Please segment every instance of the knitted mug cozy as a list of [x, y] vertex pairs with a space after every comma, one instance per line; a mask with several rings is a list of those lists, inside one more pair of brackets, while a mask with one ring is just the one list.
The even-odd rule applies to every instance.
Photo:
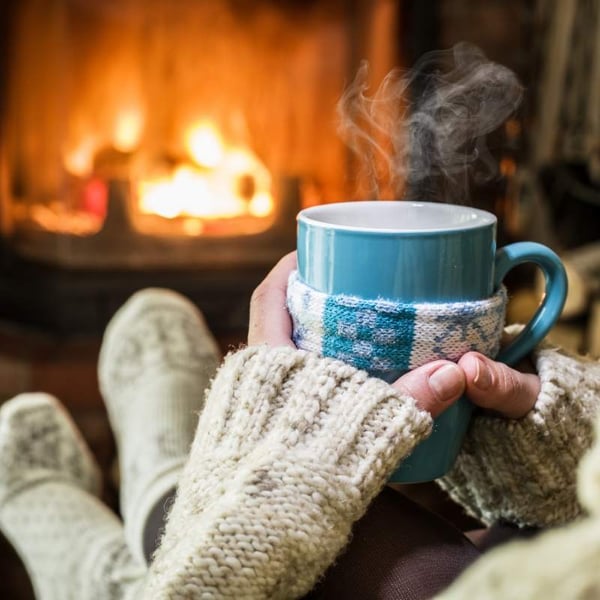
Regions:
[[507, 299], [506, 289], [503, 285], [489, 298], [473, 301], [438, 303], [408, 303], [385, 299], [365, 299], [355, 296], [339, 294], [328, 295], [306, 285], [295, 270], [290, 276], [287, 291], [287, 304], [293, 323], [293, 340], [297, 347], [320, 355], [339, 359], [358, 368], [377, 373], [406, 371], [437, 359], [457, 360], [468, 351], [476, 350], [492, 358], [498, 353], [504, 325]]

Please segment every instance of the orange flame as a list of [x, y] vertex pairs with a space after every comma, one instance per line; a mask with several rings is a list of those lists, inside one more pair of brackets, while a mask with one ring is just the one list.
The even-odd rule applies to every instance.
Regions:
[[144, 118], [141, 110], [136, 107], [130, 107], [123, 110], [117, 115], [113, 138], [113, 145], [115, 149], [121, 152], [131, 152], [138, 146], [142, 133], [144, 122]]
[[274, 204], [271, 192], [271, 175], [256, 155], [246, 148], [227, 146], [214, 126], [208, 122], [201, 122], [190, 127], [185, 136], [187, 154], [190, 160], [177, 165], [170, 174], [140, 181], [137, 186], [138, 206], [141, 213], [158, 215], [168, 219], [180, 217], [194, 217], [204, 219], [220, 219], [240, 216], [265, 217], [272, 213]]

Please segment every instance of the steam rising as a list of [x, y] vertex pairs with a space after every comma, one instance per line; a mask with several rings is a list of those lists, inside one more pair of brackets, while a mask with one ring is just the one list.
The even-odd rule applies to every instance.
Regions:
[[339, 132], [362, 162], [369, 194], [375, 198], [387, 196], [424, 200], [464, 201], [470, 177], [488, 178], [495, 173], [496, 165], [484, 143], [486, 135], [499, 127], [521, 102], [523, 89], [514, 73], [506, 67], [489, 61], [479, 48], [461, 42], [450, 50], [429, 53], [423, 56], [410, 72], [395, 70], [388, 74], [372, 97], [367, 97], [368, 64], [362, 64], [353, 83], [344, 93], [338, 104]]

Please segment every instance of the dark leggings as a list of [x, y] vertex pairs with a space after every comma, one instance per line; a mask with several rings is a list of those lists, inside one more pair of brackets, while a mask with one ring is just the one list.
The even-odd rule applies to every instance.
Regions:
[[[310, 593], [306, 596], [306, 600], [382, 599], [389, 600], [426, 600], [445, 588], [481, 553], [460, 530], [442, 518], [417, 504], [402, 494], [386, 487], [373, 502], [365, 515], [354, 527], [351, 541], [343, 553]], [[148, 520], [144, 535], [144, 547], [148, 562], [157, 544], [174, 494], [167, 494], [158, 502]], [[493, 544], [524, 533], [512, 527], [506, 526], [492, 529]]]

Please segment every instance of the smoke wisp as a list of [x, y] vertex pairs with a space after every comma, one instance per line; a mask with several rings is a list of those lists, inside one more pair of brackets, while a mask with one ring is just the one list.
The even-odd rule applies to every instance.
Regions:
[[394, 70], [387, 75], [373, 95], [368, 97], [368, 63], [362, 64], [352, 84], [346, 89], [338, 103], [339, 133], [357, 155], [362, 167], [365, 191], [372, 199], [392, 195], [396, 198], [456, 202], [465, 202], [470, 178], [483, 179], [492, 177], [496, 172], [496, 164], [485, 144], [486, 135], [498, 128], [517, 108], [522, 98], [523, 89], [515, 74], [508, 68], [488, 60], [480, 48], [462, 42], [449, 50], [428, 53], [409, 71]]

